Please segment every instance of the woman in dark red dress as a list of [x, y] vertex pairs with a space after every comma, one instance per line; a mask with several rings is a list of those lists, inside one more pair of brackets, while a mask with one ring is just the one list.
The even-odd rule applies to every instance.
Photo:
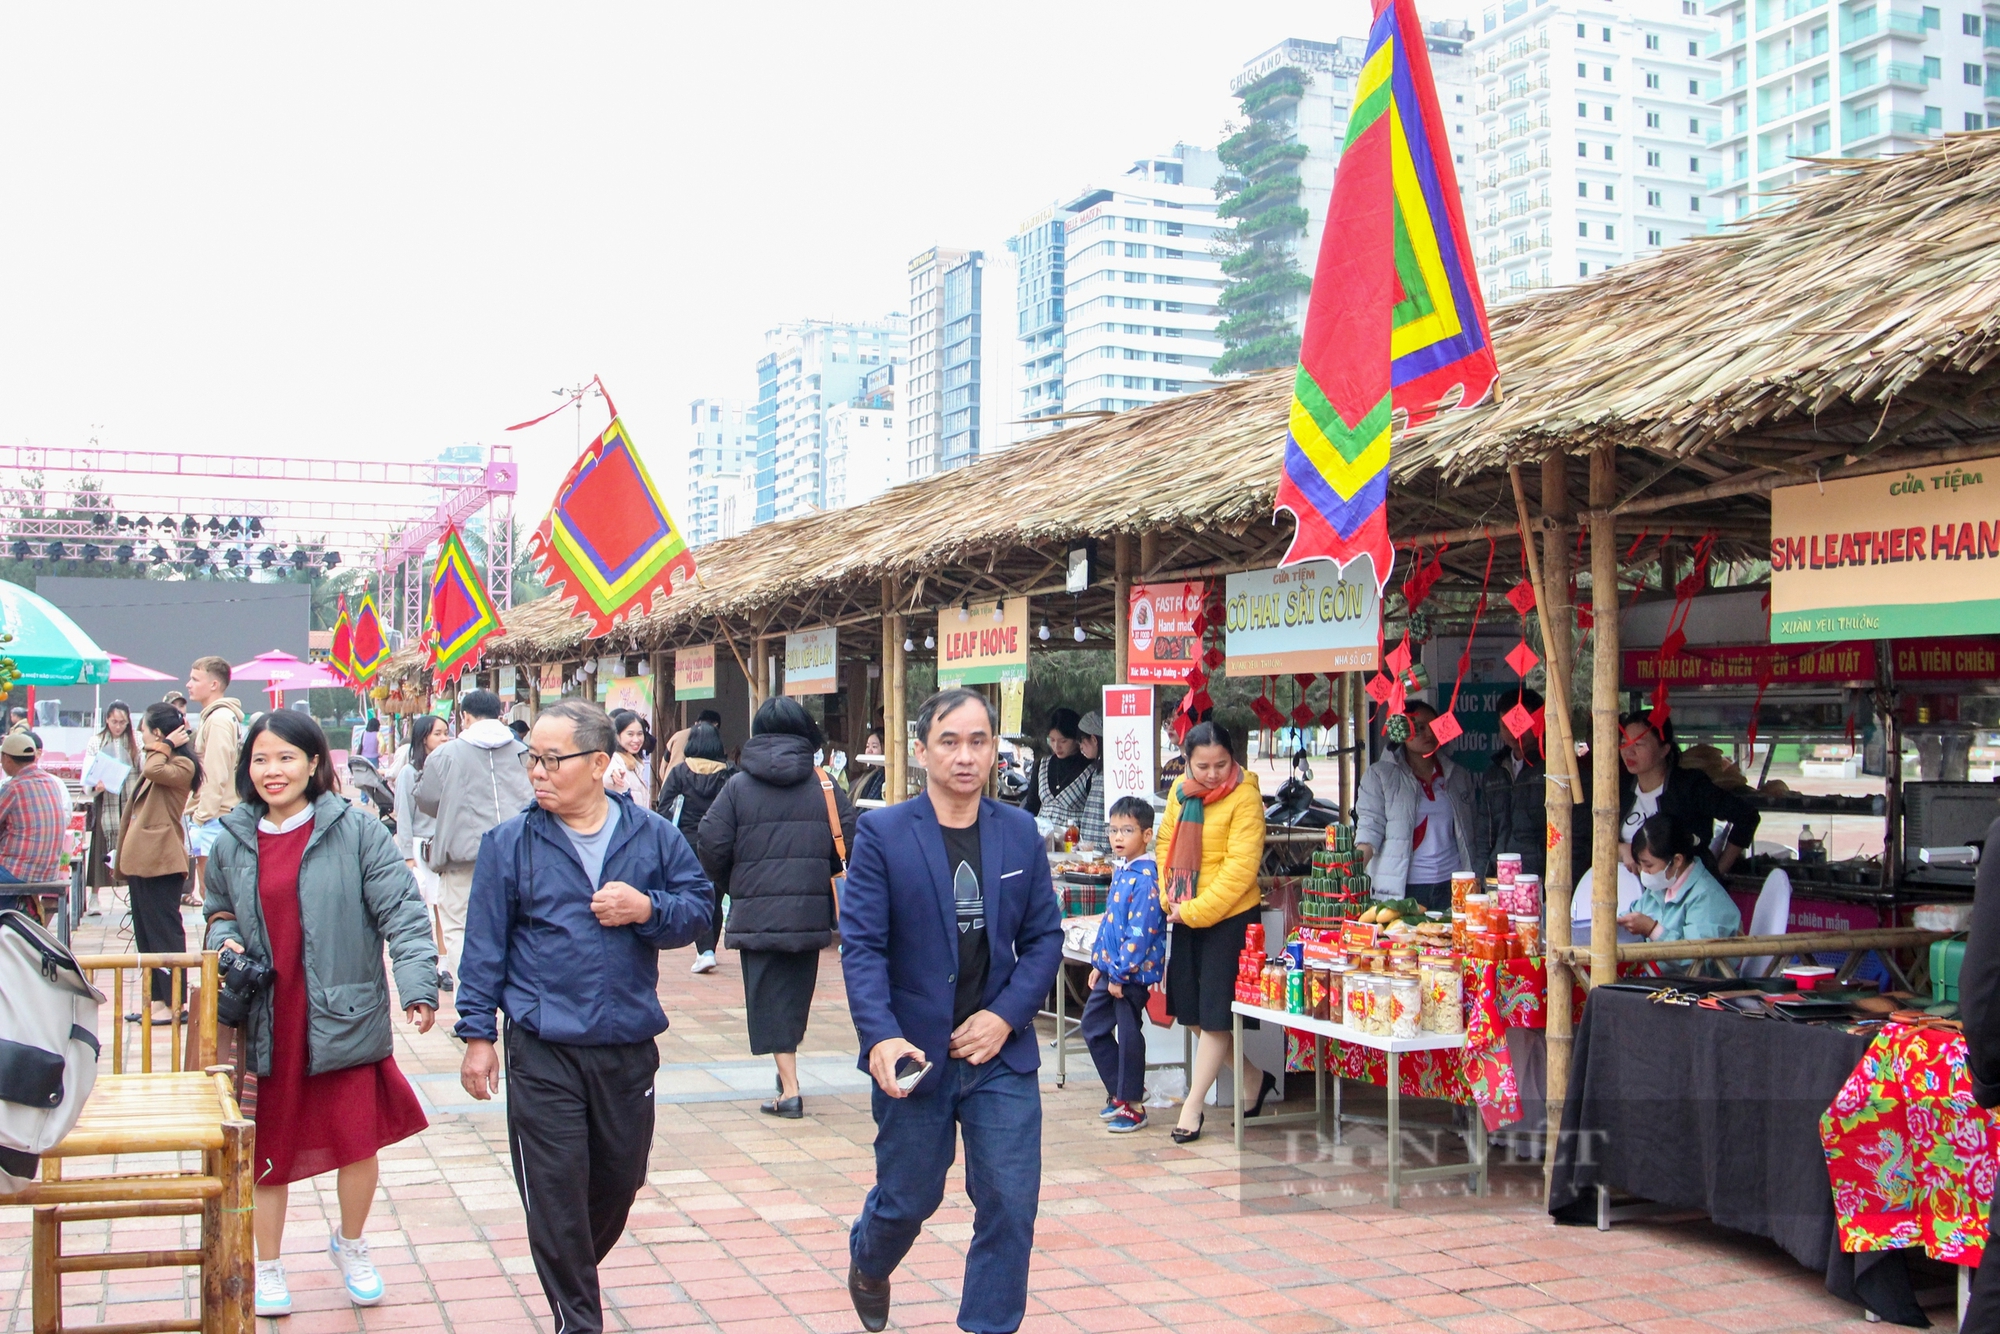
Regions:
[[205, 909], [210, 947], [239, 950], [272, 971], [251, 1007], [245, 1038], [248, 1069], [257, 1076], [255, 1161], [256, 1311], [265, 1316], [289, 1314], [291, 1302], [280, 1257], [289, 1183], [336, 1170], [342, 1224], [327, 1248], [355, 1305], [375, 1305], [386, 1295], [363, 1234], [378, 1178], [378, 1150], [424, 1130], [427, 1123], [414, 1092], [393, 1061], [390, 991], [383, 961], [385, 944], [395, 963], [397, 989], [410, 1022], [422, 1033], [431, 1027], [437, 998], [436, 953], [419, 893], [391, 836], [377, 818], [334, 795], [329, 748], [317, 724], [300, 712], [263, 714], [248, 730], [236, 778], [241, 805], [227, 815], [210, 858]]

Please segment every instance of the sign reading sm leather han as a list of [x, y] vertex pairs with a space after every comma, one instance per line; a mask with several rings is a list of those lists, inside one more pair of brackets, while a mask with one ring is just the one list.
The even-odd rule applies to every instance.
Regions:
[[2000, 631], [2000, 457], [1919, 472], [1907, 471], [1781, 488], [1772, 492], [1772, 641], [1778, 643], [1863, 638], [1972, 635]]

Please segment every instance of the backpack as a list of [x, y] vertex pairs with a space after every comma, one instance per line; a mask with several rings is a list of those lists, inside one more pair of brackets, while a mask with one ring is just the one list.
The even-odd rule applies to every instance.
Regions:
[[76, 1123], [96, 1081], [99, 1049], [96, 1027], [103, 996], [83, 975], [70, 951], [25, 913], [0, 910], [0, 1197], [28, 1186], [37, 1174], [40, 1155], [60, 1142]]

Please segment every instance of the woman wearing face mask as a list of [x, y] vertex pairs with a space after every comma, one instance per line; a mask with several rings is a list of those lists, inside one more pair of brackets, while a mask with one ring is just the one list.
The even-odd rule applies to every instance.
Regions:
[[1703, 846], [1695, 831], [1671, 814], [1661, 812], [1643, 821], [1631, 838], [1631, 846], [1643, 889], [1633, 911], [1618, 918], [1619, 926], [1649, 940], [1702, 940], [1740, 935], [1742, 928], [1741, 912], [1703, 861]]

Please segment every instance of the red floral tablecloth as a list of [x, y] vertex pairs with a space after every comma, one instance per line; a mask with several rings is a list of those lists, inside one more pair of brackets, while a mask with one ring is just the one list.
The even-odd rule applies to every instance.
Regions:
[[[1460, 1048], [1401, 1053], [1398, 1064], [1399, 1088], [1401, 1096], [1433, 1098], [1464, 1104], [1476, 1101], [1466, 1078], [1465, 1054]], [[1342, 1078], [1382, 1086], [1386, 1084], [1386, 1053], [1376, 1048], [1326, 1039], [1330, 1072]], [[1286, 1031], [1287, 1070], [1310, 1072], [1315, 1068], [1313, 1035]]]
[[2000, 1118], [1976, 1106], [1971, 1096], [1964, 1036], [1947, 1029], [1890, 1024], [1878, 1035], [1820, 1122], [1821, 1139], [1827, 1158], [1842, 1250], [1853, 1253], [1921, 1246], [1932, 1258], [1960, 1265], [1977, 1265], [1983, 1255], [2000, 1151]]

